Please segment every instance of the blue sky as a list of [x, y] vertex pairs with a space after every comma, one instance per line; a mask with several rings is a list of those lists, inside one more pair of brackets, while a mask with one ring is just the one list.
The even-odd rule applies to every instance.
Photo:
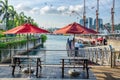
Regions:
[[[40, 27], [48, 28], [49, 27], [63, 27], [68, 24], [74, 22], [79, 22], [79, 19], [81, 19], [83, 14], [83, 1], [85, 0], [9, 0], [9, 4], [14, 6], [18, 13], [23, 11], [25, 14], [26, 15], [30, 16], [38, 23]], [[107, 22], [111, 23], [111, 13], [112, 1], [114, 0], [98, 0], [100, 1], [99, 4], [100, 5], [99, 8], [99, 18], [102, 18], [104, 23], [108, 23]], [[90, 17], [95, 18], [95, 13], [96, 15], [95, 11], [96, 11], [97, 0], [86, 0], [86, 17]], [[120, 9], [119, 9], [120, 7], [119, 2], [120, 4], [120, 0], [115, 0], [115, 24], [120, 23]], [[76, 13], [71, 13], [71, 11], [76, 11]]]

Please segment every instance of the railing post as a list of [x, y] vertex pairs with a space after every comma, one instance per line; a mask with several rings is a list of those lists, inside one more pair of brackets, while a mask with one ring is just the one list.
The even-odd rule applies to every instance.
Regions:
[[90, 61], [90, 51], [88, 47], [88, 58]]
[[62, 59], [62, 78], [64, 78], [64, 59]]
[[112, 60], [113, 56], [112, 47], [113, 46], [109, 45], [111, 56], [111, 69], [113, 66]]
[[96, 63], [98, 63], [98, 55], [97, 48], [95, 49], [96, 59]]
[[94, 62], [94, 50], [92, 48], [92, 62]]
[[102, 61], [101, 65], [103, 65], [104, 61], [104, 53], [102, 49], [101, 50], [102, 58], [101, 62]]
[[114, 50], [114, 52], [113, 56], [114, 54], [113, 59], [113, 65], [115, 68], [116, 64], [116, 52]]

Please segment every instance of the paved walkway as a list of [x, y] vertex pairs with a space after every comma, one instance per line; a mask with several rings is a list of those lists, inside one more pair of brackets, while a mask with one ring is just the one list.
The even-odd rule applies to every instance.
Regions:
[[[90, 71], [93, 75], [94, 74], [95, 77], [96, 75], [97, 80], [120, 80], [120, 67], [116, 68], [110, 68], [110, 66], [91, 66]], [[31, 80], [33, 79], [25, 78], [14, 78], [10, 77], [11, 75], [11, 71], [10, 73], [11, 69], [11, 68], [7, 66], [9, 65], [0, 65], [0, 72], [4, 72], [0, 74], [1, 76], [0, 80]], [[41, 79], [41, 80], [45, 80], [47, 78], [36, 78], [38, 79], [34, 78], [34, 80]], [[52, 79], [62, 80], [60, 78], [56, 79], [58, 78], [54, 78]], [[95, 78], [90, 78], [92, 79], [88, 79], [91, 80], [95, 80]], [[68, 79], [73, 80], [73, 79], [68, 78]], [[56, 71], [57, 67], [56, 69], [54, 68], [52, 68], [55, 69]], [[67, 80], [66, 77], [65, 80]], [[6, 73], [7, 71], [7, 75]]]
[[[61, 74], [62, 76], [61, 67], [60, 69], [61, 65], [44, 65], [42, 68], [41, 74], [40, 72], [39, 75], [40, 73], [40, 78], [36, 78], [35, 74], [33, 74], [35, 73], [31, 74], [31, 78], [29, 78], [29, 74], [24, 74], [26, 73], [21, 72], [21, 70], [19, 70], [19, 67], [16, 67], [15, 74], [15, 76], [12, 76], [11, 74], [12, 68], [8, 65], [0, 65], [0, 80], [40, 80], [38, 79], [42, 80], [84, 80], [85, 79], [86, 80], [86, 72], [85, 72], [81, 69], [83, 68], [75, 68], [81, 71], [79, 72], [81, 72], [79, 76], [75, 77], [70, 77], [72, 76], [68, 75], [68, 70], [71, 68], [65, 68], [64, 75], [65, 77], [62, 79]], [[96, 80], [96, 78], [91, 70], [89, 70], [89, 79], [87, 80]], [[75, 66], [77, 67], [77, 65]]]
[[93, 66], [92, 69], [91, 69], [94, 74], [97, 78], [97, 80], [120, 80], [120, 67], [118, 68], [110, 68], [110, 66]]

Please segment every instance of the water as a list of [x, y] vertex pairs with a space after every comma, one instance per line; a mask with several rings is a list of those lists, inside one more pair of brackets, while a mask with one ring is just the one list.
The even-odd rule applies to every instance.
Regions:
[[[34, 55], [43, 56], [43, 60], [44, 60], [46, 64], [60, 64], [60, 60], [62, 57], [66, 57], [67, 56], [67, 52], [65, 51], [60, 51], [62, 50], [66, 50], [66, 44], [67, 38], [70, 36], [58, 35], [47, 35], [47, 39], [48, 38], [45, 44], [44, 43], [45, 47], [46, 48], [41, 48], [40, 51], [39, 51], [31, 52], [30, 54]], [[41, 51], [42, 50], [47, 50], [45, 51]], [[54, 51], [54, 50], [58, 50], [59, 51]]]

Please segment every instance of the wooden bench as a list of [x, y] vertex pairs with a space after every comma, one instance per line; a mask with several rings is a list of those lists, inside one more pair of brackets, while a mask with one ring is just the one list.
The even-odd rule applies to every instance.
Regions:
[[[88, 59], [84, 57], [65, 57], [61, 59], [62, 61], [62, 68], [61, 66], [62, 70], [62, 78], [64, 78], [64, 68], [70, 68], [67, 66], [65, 66], [65, 62], [71, 60], [75, 60], [72, 62], [77, 61], [79, 61], [77, 62], [82, 61], [83, 61], [82, 67], [84, 71], [86, 69], [87, 74], [87, 78], [89, 78], [89, 74], [88, 69], [89, 71], [88, 63]], [[73, 66], [74, 68], [76, 67], [74, 66]], [[71, 64], [70, 63], [70, 65], [71, 65]]]
[[[39, 77], [38, 73], [39, 69], [38, 67], [40, 67], [40, 71], [42, 68], [41, 63], [41, 59], [40, 58], [42, 57], [38, 56], [25, 56], [21, 55], [17, 56], [13, 56], [12, 60], [12, 64], [10, 65], [13, 69], [12, 70], [12, 74], [14, 77], [15, 67], [19, 66], [20, 70], [23, 64], [21, 63], [25, 61], [24, 60], [22, 59], [27, 59], [29, 60], [25, 60], [27, 61], [28, 64], [29, 62], [29, 69], [31, 67], [30, 63], [30, 59], [35, 62], [36, 62], [36, 77]], [[32, 60], [35, 59], [36, 59], [36, 61]]]

